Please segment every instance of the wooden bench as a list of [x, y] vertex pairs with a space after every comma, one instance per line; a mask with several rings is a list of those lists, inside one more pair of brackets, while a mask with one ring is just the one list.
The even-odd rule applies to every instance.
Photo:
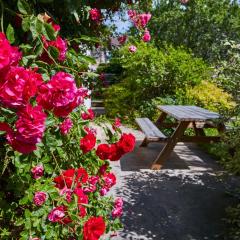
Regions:
[[155, 126], [155, 124], [151, 122], [148, 118], [136, 118], [135, 120], [138, 125], [142, 131], [145, 135], [145, 139], [144, 140], [140, 146], [145, 147], [143, 146], [147, 146], [149, 142], [159, 142], [163, 141], [163, 142], [167, 141], [168, 138]]
[[[162, 112], [155, 124], [151, 122], [148, 118], [137, 118], [136, 121], [139, 126], [145, 135], [145, 138], [140, 146], [147, 146], [149, 142], [164, 142], [165, 145], [153, 163], [151, 169], [156, 170], [160, 170], [164, 162], [170, 155], [174, 148], [178, 142], [184, 142], [207, 143], [216, 142], [220, 140], [221, 135], [226, 129], [225, 125], [222, 121], [222, 117], [218, 113], [212, 112], [202, 108], [195, 106], [178, 106], [164, 105], [162, 106], [158, 106], [158, 109]], [[206, 136], [206, 133], [204, 132], [204, 128], [214, 128], [218, 130], [219, 134], [216, 136]], [[173, 130], [172, 136], [167, 137], [158, 129], [161, 128], [169, 128]], [[193, 135], [185, 135], [185, 131], [189, 128], [193, 128]], [[171, 123], [165, 122], [167, 116], [172, 117], [175, 121]]]

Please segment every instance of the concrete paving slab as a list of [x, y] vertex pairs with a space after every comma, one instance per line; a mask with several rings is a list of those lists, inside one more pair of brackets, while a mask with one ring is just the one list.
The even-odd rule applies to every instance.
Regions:
[[[145, 136], [139, 131], [126, 127], [122, 127], [123, 132], [132, 133], [136, 136], [137, 142], [136, 146], [133, 152], [126, 155], [118, 162], [110, 162], [113, 170], [117, 177], [117, 184], [115, 188], [111, 190], [110, 194], [123, 197], [124, 201], [124, 213], [122, 219], [125, 228], [112, 240], [205, 240], [224, 239], [225, 224], [223, 220], [225, 216], [225, 208], [236, 203], [236, 199], [226, 193], [227, 190], [233, 189], [239, 185], [239, 179], [225, 174], [215, 160], [196, 145], [179, 143], [175, 148], [169, 159], [166, 162], [162, 170], [156, 171], [149, 170], [152, 163], [164, 145], [157, 143], [152, 143], [146, 148], [138, 147]], [[98, 136], [101, 140], [105, 138], [104, 133], [100, 132]]]

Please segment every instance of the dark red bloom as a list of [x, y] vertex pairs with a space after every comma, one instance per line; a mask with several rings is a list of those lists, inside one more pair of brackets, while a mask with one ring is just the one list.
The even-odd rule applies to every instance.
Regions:
[[[61, 175], [54, 178], [54, 182], [57, 184], [55, 186], [60, 189], [63, 189], [64, 187], [71, 188], [73, 183], [73, 178], [74, 180], [74, 185], [75, 183], [77, 187], [81, 187], [82, 183], [86, 183], [88, 179], [88, 175], [87, 171], [83, 168], [78, 168], [80, 169], [69, 169], [64, 171]], [[66, 187], [65, 185], [66, 183]]]
[[83, 240], [97, 240], [104, 234], [106, 227], [103, 217], [92, 217], [88, 219], [88, 221], [84, 224], [83, 231]]
[[83, 152], [84, 154], [92, 150], [94, 147], [96, 143], [96, 137], [93, 133], [89, 132], [90, 133], [86, 133], [88, 134], [84, 136], [80, 141], [80, 148]]

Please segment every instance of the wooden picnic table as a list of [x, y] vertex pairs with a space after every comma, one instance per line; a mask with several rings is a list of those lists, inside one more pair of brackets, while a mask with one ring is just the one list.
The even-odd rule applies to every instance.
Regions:
[[[207, 128], [213, 128], [217, 129], [219, 133], [225, 131], [225, 125], [220, 121], [222, 117], [220, 114], [195, 106], [184, 106], [180, 105], [176, 106], [170, 105], [162, 105], [157, 107], [161, 113], [158, 119], [155, 124], [151, 122], [148, 118], [137, 118], [136, 121], [139, 126], [144, 133], [145, 137], [140, 147], [145, 147], [151, 142], [164, 142], [165, 146], [157, 157], [152, 165], [151, 169], [156, 170], [160, 170], [164, 162], [170, 155], [174, 148], [178, 142], [191, 142], [200, 143], [215, 142], [220, 140], [220, 136], [206, 136], [204, 129]], [[169, 137], [165, 136], [161, 131], [160, 128], [171, 128], [174, 130], [172, 135]], [[194, 134], [190, 136], [184, 135], [187, 128], [192, 128]], [[172, 117], [175, 121], [170, 123], [165, 121], [168, 116]]]

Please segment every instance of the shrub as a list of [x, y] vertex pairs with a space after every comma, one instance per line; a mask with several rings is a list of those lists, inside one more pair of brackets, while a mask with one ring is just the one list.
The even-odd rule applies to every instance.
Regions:
[[120, 63], [123, 68], [122, 82], [107, 89], [105, 93], [105, 106], [108, 114], [112, 116], [117, 113], [122, 116], [127, 115], [132, 118], [137, 115], [142, 114], [150, 107], [152, 99], [157, 97], [174, 96], [177, 90], [181, 89], [183, 93], [188, 86], [194, 87], [199, 84], [202, 79], [206, 79], [209, 74], [209, 68], [201, 59], [193, 57], [191, 53], [182, 48], [175, 49], [170, 46], [159, 50], [151, 45], [144, 43], [137, 43], [137, 51], [134, 53], [130, 53], [127, 46], [123, 47], [115, 54], [115, 58], [111, 61]]
[[191, 87], [187, 87], [186, 92], [185, 91], [182, 95], [179, 90], [177, 95], [178, 101], [179, 103], [196, 105], [213, 111], [220, 112], [226, 112], [234, 108], [236, 104], [233, 100], [231, 95], [226, 92], [215, 84], [211, 82], [207, 81], [202, 81], [200, 84], [192, 88]]

